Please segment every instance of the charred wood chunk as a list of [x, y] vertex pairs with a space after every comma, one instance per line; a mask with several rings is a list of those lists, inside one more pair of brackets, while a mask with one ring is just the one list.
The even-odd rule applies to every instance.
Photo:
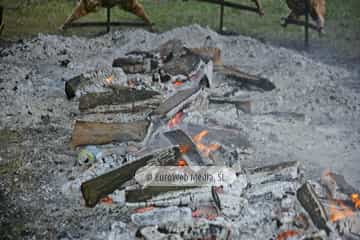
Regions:
[[74, 129], [72, 134], [71, 143], [73, 147], [84, 145], [96, 145], [107, 144], [113, 142], [142, 141], [145, 137], [149, 125], [149, 121], [140, 121], [129, 123], [106, 123], [96, 122], [76, 121]]
[[227, 66], [215, 66], [214, 68], [214, 72], [218, 74], [222, 75], [226, 78], [233, 80], [239, 84], [240, 84], [247, 88], [257, 88], [263, 91], [270, 91], [276, 88], [274, 84], [268, 79], [262, 77], [249, 74], [241, 71], [233, 67]]
[[143, 102], [152, 98], [159, 95], [159, 93], [154, 91], [144, 90], [137, 90], [130, 88], [120, 88], [110, 92], [94, 93], [90, 93], [80, 97], [79, 101], [79, 110], [82, 111], [95, 108], [99, 106], [112, 105], [125, 105], [130, 103], [135, 105], [138, 103]]
[[202, 59], [199, 55], [192, 52], [188, 49], [184, 48], [182, 53], [177, 56], [167, 60], [162, 68], [165, 72], [170, 74], [171, 75], [184, 75], [186, 76], [193, 72], [195, 72], [201, 63]]
[[178, 112], [188, 104], [193, 101], [200, 92], [200, 88], [189, 88], [191, 89], [182, 90], [171, 96], [162, 103], [161, 103], [159, 107], [152, 112], [151, 115], [155, 115], [163, 117], [167, 117], [166, 116], [170, 117]]
[[69, 80], [65, 83], [65, 91], [68, 99], [71, 99], [75, 97], [76, 96], [76, 92], [78, 88], [81, 84], [82, 82], [86, 80], [86, 79], [83, 75], [79, 75]]
[[329, 234], [330, 230], [327, 224], [328, 220], [328, 217], [325, 210], [316, 193], [314, 189], [309, 182], [306, 182], [306, 183], [302, 185], [303, 186], [299, 188], [297, 192], [297, 198], [301, 204], [307, 212], [311, 218], [315, 226], [320, 229], [326, 231], [327, 234]]
[[83, 196], [85, 200], [86, 206], [90, 207], [94, 207], [102, 197], [104, 197], [113, 192], [135, 176], [136, 171], [150, 163], [160, 165], [175, 165], [180, 155], [180, 151], [177, 147], [173, 147], [173, 148], [157, 151], [129, 163], [117, 169], [95, 178], [85, 182], [81, 185], [81, 189]]
[[114, 67], [118, 67], [122, 68], [124, 72], [128, 74], [143, 73], [147, 73], [151, 72], [151, 61], [150, 59], [146, 59], [139, 57], [122, 57], [114, 60], [112, 66]]

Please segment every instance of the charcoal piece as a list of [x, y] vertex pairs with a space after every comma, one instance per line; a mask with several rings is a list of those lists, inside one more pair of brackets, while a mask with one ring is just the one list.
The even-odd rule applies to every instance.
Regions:
[[82, 83], [82, 82], [86, 81], [86, 79], [83, 75], [79, 75], [69, 80], [65, 83], [65, 91], [68, 99], [71, 99], [75, 97], [76, 95], [76, 91], [78, 88]]
[[145, 138], [149, 125], [148, 121], [142, 120], [144, 121], [140, 121], [128, 123], [108, 123], [96, 122], [76, 121], [74, 129], [72, 134], [71, 141], [71, 145], [75, 147], [83, 145], [98, 145], [107, 144], [113, 142], [141, 141]]
[[185, 160], [187, 160], [189, 165], [201, 166], [206, 164], [205, 163], [202, 158], [198, 151], [196, 146], [192, 140], [186, 133], [179, 129], [177, 129], [177, 130], [165, 132], [164, 135], [171, 143], [175, 145], [179, 145], [186, 149], [184, 153], [183, 152], [183, 156], [187, 156]]
[[328, 220], [329, 220], [327, 215], [325, 209], [319, 199], [314, 189], [309, 182], [306, 182], [298, 189], [297, 194], [297, 198], [301, 204], [307, 212], [312, 220], [315, 226], [321, 230], [325, 230], [328, 235], [331, 231], [327, 225]]
[[180, 151], [177, 147], [173, 147], [173, 148], [162, 150], [157, 151], [142, 157], [123, 166], [119, 168], [97, 177], [86, 182], [82, 183], [81, 188], [82, 193], [85, 200], [86, 206], [90, 207], [94, 207], [101, 198], [106, 196], [122, 186], [125, 183], [130, 180], [134, 177], [137, 170], [145, 166], [150, 163], [160, 165], [175, 165], [180, 155]]
[[130, 104], [130, 106], [134, 107], [142, 105], [146, 105], [146, 101], [155, 97], [156, 96], [160, 96], [158, 92], [147, 90], [139, 90], [128, 88], [123, 87], [123, 88], [116, 89], [112, 91], [107, 92], [95, 93], [90, 93], [80, 97], [79, 102], [79, 110], [82, 111], [95, 108], [99, 106], [112, 105], [125, 105]]

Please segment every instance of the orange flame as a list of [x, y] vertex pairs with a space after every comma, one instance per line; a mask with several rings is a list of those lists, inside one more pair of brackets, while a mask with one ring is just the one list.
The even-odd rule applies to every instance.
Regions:
[[299, 234], [299, 232], [294, 230], [289, 230], [287, 231], [286, 231], [279, 233], [276, 239], [277, 240], [286, 240], [291, 237], [295, 236]]
[[104, 81], [106, 85], [111, 85], [113, 80], [113, 76], [112, 75], [108, 77], [104, 80]]
[[350, 197], [351, 199], [354, 204], [355, 208], [360, 209], [360, 201], [359, 194], [354, 194], [356, 193], [352, 194], [351, 195]]
[[101, 199], [100, 200], [101, 203], [107, 204], [111, 205], [109, 204], [113, 204], [113, 199], [111, 197], [107, 196]]
[[178, 112], [178, 114], [177, 112], [173, 118], [169, 120], [168, 125], [169, 128], [173, 128], [179, 124], [180, 123], [181, 123], [183, 113], [182, 112]]
[[156, 207], [152, 206], [148, 206], [150, 207], [139, 208], [134, 210], [136, 214], [137, 213], [144, 213], [150, 211], [151, 211]]
[[331, 222], [336, 222], [353, 215], [353, 211], [348, 207], [340, 200], [331, 200], [329, 209], [330, 215], [329, 217]]
[[208, 131], [204, 130], [202, 131], [193, 137], [193, 140], [197, 147], [199, 151], [203, 153], [206, 157], [208, 157], [210, 153], [219, 149], [220, 147], [220, 145], [218, 144], [211, 144], [207, 146], [207, 145], [201, 143], [202, 139], [206, 136], [208, 135]]

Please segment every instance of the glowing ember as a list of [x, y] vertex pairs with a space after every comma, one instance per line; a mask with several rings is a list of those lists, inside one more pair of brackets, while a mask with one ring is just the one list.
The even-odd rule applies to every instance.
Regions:
[[113, 199], [111, 197], [107, 196], [103, 198], [99, 201], [102, 203], [107, 204], [113, 204]]
[[330, 215], [329, 217], [331, 222], [336, 222], [353, 215], [353, 211], [348, 207], [340, 200], [331, 200], [329, 209]]
[[111, 85], [113, 80], [113, 76], [112, 75], [108, 77], [104, 80], [104, 81], [106, 85]]
[[188, 166], [187, 162], [183, 159], [180, 159], [177, 164], [177, 166], [181, 167]]
[[351, 197], [351, 199], [354, 204], [355, 208], [360, 208], [360, 201], [359, 194], [352, 194]]
[[152, 206], [150, 206], [148, 207], [135, 209], [135, 213], [144, 213], [150, 211], [151, 211], [156, 207]]
[[294, 230], [289, 230], [287, 231], [286, 231], [279, 233], [276, 239], [277, 240], [287, 240], [287, 239], [297, 235], [299, 234], [299, 232]]
[[175, 85], [176, 86], [180, 86], [184, 84], [184, 82], [180, 80], [176, 80], [172, 82], [174, 86]]
[[193, 140], [196, 145], [198, 150], [203, 153], [206, 157], [208, 157], [210, 153], [219, 149], [220, 147], [220, 145], [218, 144], [211, 144], [207, 146], [207, 145], [201, 143], [202, 139], [206, 136], [208, 135], [208, 131], [204, 130], [198, 134], [193, 137]]
[[218, 216], [218, 215], [215, 208], [213, 207], [200, 207], [198, 208], [192, 212], [192, 217], [195, 218], [205, 218], [209, 220], [213, 220], [217, 218]]
[[180, 123], [181, 123], [183, 113], [182, 112], [178, 112], [170, 121], [169, 119], [168, 126], [169, 128], [173, 128], [179, 124]]

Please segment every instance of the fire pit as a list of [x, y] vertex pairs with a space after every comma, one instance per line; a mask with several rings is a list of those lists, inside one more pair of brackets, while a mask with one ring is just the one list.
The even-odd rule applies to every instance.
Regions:
[[[348, 113], [348, 108], [356, 105], [356, 94], [328, 79], [352, 74], [342, 69], [333, 69], [287, 50], [274, 48], [245, 37], [225, 37], [198, 26], [191, 26], [160, 35], [140, 31], [123, 33], [117, 33], [101, 38], [87, 40], [44, 36], [2, 51], [4, 79], [15, 78], [4, 83], [5, 88], [20, 94], [17, 100], [3, 104], [4, 123], [13, 126], [22, 125], [28, 128], [12, 141], [24, 146], [23, 154], [39, 161], [24, 164], [24, 169], [37, 166], [41, 181], [38, 202], [32, 192], [19, 191], [21, 205], [34, 209], [45, 209], [45, 214], [36, 228], [42, 229], [48, 218], [59, 226], [43, 234], [50, 238], [71, 239], [210, 239], [358, 239], [360, 232], [360, 192], [355, 183], [360, 180], [355, 174], [343, 176], [330, 170], [321, 174], [325, 164], [312, 168], [318, 157], [330, 156], [334, 146], [347, 148], [350, 156], [356, 156], [356, 147], [350, 144], [358, 135], [357, 131], [341, 133], [341, 128], [329, 128], [325, 121], [345, 121], [352, 124], [358, 115], [358, 109]], [[10, 70], [4, 70], [15, 57], [38, 63], [37, 70], [30, 70], [20, 64]], [[89, 55], [76, 55], [89, 48], [100, 54], [89, 61]], [[59, 84], [53, 82], [53, 76], [64, 76]], [[335, 101], [339, 108], [327, 106], [328, 101]], [[43, 84], [56, 85], [47, 92]], [[64, 52], [71, 45], [71, 54]], [[13, 149], [11, 140], [6, 149]], [[18, 90], [11, 90], [15, 82]], [[342, 168], [334, 164], [336, 171]], [[349, 174], [357, 170], [347, 169]], [[20, 77], [29, 80], [20, 82]]]

